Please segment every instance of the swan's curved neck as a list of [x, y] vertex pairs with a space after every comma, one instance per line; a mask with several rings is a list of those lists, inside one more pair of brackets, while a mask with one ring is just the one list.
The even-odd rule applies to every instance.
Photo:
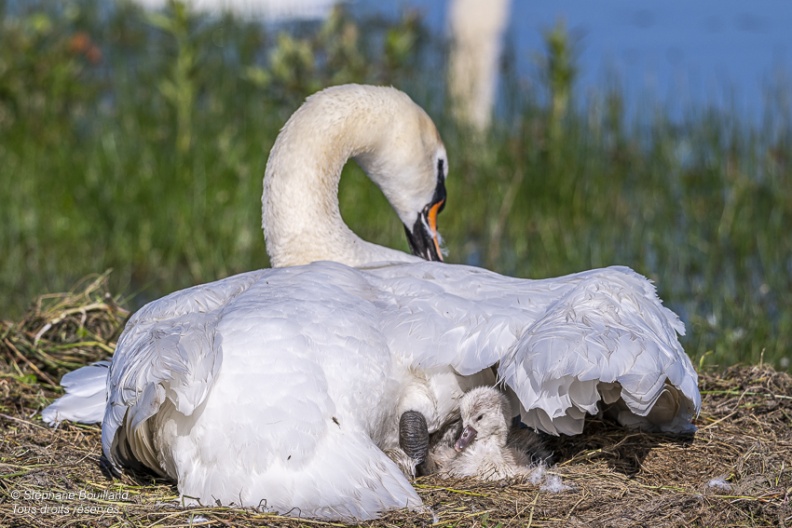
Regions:
[[358, 97], [328, 99], [311, 97], [287, 122], [272, 148], [265, 173], [262, 203], [262, 226], [272, 267], [278, 267], [304, 264], [318, 260], [331, 260], [355, 266], [373, 262], [417, 260], [411, 255], [363, 241], [343, 223], [338, 204], [338, 186], [343, 166], [349, 158], [357, 158], [365, 168], [377, 166], [377, 159], [383, 152], [382, 132], [396, 118], [382, 102]]

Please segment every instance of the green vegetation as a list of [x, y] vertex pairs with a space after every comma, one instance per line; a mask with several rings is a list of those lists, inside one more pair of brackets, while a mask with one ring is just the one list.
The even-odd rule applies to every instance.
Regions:
[[[132, 307], [172, 290], [268, 265], [260, 228], [260, 191], [266, 156], [280, 126], [306, 95], [322, 87], [345, 82], [390, 83], [407, 91], [434, 116], [446, 142], [451, 162], [448, 207], [440, 219], [451, 262], [471, 262], [511, 275], [546, 277], [617, 263], [627, 265], [655, 280], [662, 298], [687, 321], [688, 335], [683, 342], [691, 355], [707, 364], [772, 362], [785, 367], [792, 356], [792, 195], [792, 112], [781, 96], [767, 100], [767, 118], [758, 127], [727, 112], [693, 108], [682, 122], [672, 122], [658, 105], [632, 120], [625, 115], [623, 96], [611, 88], [583, 103], [575, 100], [575, 50], [562, 26], [547, 32], [538, 81], [547, 93], [526, 92], [512, 74], [504, 87], [507, 108], [483, 140], [449, 120], [440, 71], [445, 44], [430, 37], [414, 14], [395, 21], [358, 20], [340, 10], [325, 22], [276, 28], [229, 17], [201, 17], [176, 2], [160, 14], [148, 14], [128, 3], [110, 9], [99, 2], [48, 2], [24, 7], [0, 0], [0, 316], [17, 317], [36, 294], [67, 289], [82, 276], [112, 268], [111, 288], [129, 295]], [[378, 192], [352, 165], [341, 187], [342, 210], [351, 227], [370, 241], [407, 249], [402, 229]]]

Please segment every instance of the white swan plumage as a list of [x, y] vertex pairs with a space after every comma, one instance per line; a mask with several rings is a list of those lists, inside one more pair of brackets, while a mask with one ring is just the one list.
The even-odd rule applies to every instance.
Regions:
[[675, 314], [662, 306], [650, 282], [630, 269], [617, 267], [537, 281], [505, 277], [482, 269], [434, 262], [362, 241], [341, 221], [336, 194], [342, 166], [353, 157], [381, 189], [405, 226], [412, 251], [425, 259], [441, 260], [436, 221], [445, 201], [446, 153], [439, 135], [428, 115], [404, 94], [392, 88], [346, 85], [316, 93], [287, 121], [273, 148], [265, 171], [262, 224], [273, 268], [250, 272], [173, 293], [140, 309], [127, 323], [111, 363], [88, 366], [70, 375], [67, 394], [42, 412], [45, 422], [73, 420], [102, 422], [103, 452], [114, 468], [143, 467], [174, 479], [184, 502], [243, 506], [325, 519], [357, 520], [374, 518], [387, 509], [422, 507], [420, 499], [400, 469], [399, 416], [408, 411], [419, 412], [431, 433], [457, 417], [459, 399], [473, 386], [495, 383], [491, 367], [497, 366], [498, 378], [518, 396], [522, 418], [528, 425], [555, 434], [581, 432], [584, 414], [598, 412], [600, 400], [617, 408], [622, 423], [678, 432], [694, 430], [690, 422], [701, 406], [696, 374], [676, 337], [684, 328]]

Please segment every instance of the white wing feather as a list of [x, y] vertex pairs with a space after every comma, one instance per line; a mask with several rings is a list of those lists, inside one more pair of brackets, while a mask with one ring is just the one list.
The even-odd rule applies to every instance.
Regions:
[[[512, 350], [502, 359], [499, 375], [517, 394], [523, 406], [522, 418], [527, 425], [553, 433], [577, 434], [582, 431], [584, 415], [597, 413], [600, 384], [607, 392], [620, 388], [619, 395], [629, 412], [618, 415], [622, 423], [679, 432], [695, 430], [690, 422], [701, 406], [696, 373], [678, 341], [676, 334], [684, 334], [683, 325], [675, 314], [661, 305], [651, 285], [646, 279], [626, 268], [608, 268], [577, 275], [583, 279], [572, 289], [551, 305], [542, 317], [527, 327]], [[654, 408], [663, 395], [663, 408]], [[676, 406], [669, 416], [668, 405]]]

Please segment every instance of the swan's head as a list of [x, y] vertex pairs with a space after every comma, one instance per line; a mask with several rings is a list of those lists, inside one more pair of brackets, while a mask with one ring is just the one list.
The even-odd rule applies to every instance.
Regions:
[[466, 393], [460, 401], [460, 412], [463, 429], [454, 446], [455, 450], [462, 451], [475, 442], [493, 438], [501, 445], [505, 445], [508, 433], [508, 412], [509, 406], [508, 401], [502, 393], [493, 387], [478, 387]]
[[[411, 250], [414, 254], [430, 261], [442, 261], [443, 252], [441, 246], [441, 239], [437, 225], [438, 216], [445, 206], [446, 198], [445, 180], [447, 163], [444, 148], [438, 152], [436, 165], [437, 175], [436, 185], [432, 197], [417, 214], [406, 213], [409, 220], [405, 221], [401, 213], [398, 214], [404, 223], [406, 233]], [[411, 217], [416, 217], [411, 228], [409, 222]]]
[[342, 168], [349, 158], [354, 158], [383, 192], [404, 225], [412, 252], [427, 260], [442, 260], [436, 219], [446, 200], [445, 184], [448, 168], [446, 152], [436, 127], [427, 114], [404, 93], [394, 88], [356, 85], [344, 85], [328, 88], [309, 97], [287, 122], [273, 145], [266, 169], [262, 202], [262, 225], [272, 266], [298, 265], [319, 260], [333, 260], [353, 265], [390, 260], [403, 260], [397, 252], [361, 242], [342, 221], [337, 199], [338, 184]]
[[448, 174], [448, 158], [441, 138], [431, 118], [405, 94], [392, 88], [382, 88], [387, 96], [383, 112], [386, 126], [380, 128], [376, 138], [370, 144], [368, 149], [355, 155], [355, 159], [383, 192], [404, 225], [410, 247], [414, 254], [427, 260], [442, 261], [441, 240], [438, 230], [437, 219], [446, 202], [445, 182]]

